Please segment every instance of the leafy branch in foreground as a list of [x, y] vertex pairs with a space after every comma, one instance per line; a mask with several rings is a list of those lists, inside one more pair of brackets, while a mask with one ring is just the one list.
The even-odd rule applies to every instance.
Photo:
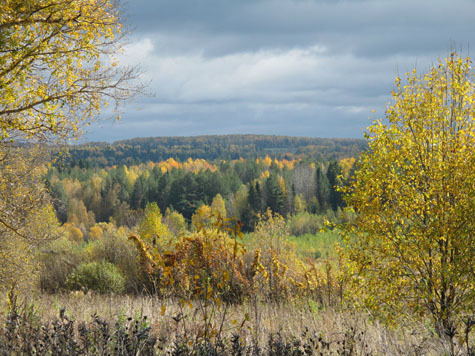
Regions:
[[118, 66], [117, 55], [121, 50], [122, 26], [119, 21], [118, 2], [107, 0], [84, 1], [80, 0], [29, 0], [25, 1], [7, 0], [0, 5], [0, 97], [0, 141], [21, 137], [29, 139], [56, 139], [77, 136], [79, 125], [94, 118], [103, 106], [111, 99], [117, 104], [140, 88], [130, 84], [138, 75], [136, 68], [122, 68]]

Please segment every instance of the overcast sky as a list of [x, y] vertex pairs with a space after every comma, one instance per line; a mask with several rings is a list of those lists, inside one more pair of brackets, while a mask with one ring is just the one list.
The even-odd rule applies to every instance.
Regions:
[[134, 28], [122, 60], [125, 64], [141, 64], [144, 81], [149, 83], [148, 90], [154, 96], [136, 99], [125, 106], [121, 122], [106, 121], [90, 128], [86, 139], [98, 141], [112, 141], [135, 137], [246, 133], [322, 137], [348, 137], [361, 138], [365, 129], [374, 119], [383, 117], [396, 76], [416, 68], [422, 72], [449, 53], [452, 46], [466, 54], [473, 54], [475, 45], [475, 0], [350, 0], [346, 1], [330, 0], [130, 0], [125, 6], [128, 25]]

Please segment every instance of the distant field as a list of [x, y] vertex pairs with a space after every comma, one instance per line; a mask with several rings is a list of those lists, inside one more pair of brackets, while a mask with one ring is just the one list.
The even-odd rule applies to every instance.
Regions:
[[312, 234], [306, 234], [299, 236], [290, 236], [288, 240], [296, 245], [297, 252], [299, 256], [306, 258], [316, 258], [335, 257], [336, 255], [335, 244], [341, 241], [340, 235], [335, 231], [328, 231], [326, 232], [320, 232], [314, 235]]
[[[298, 256], [305, 258], [309, 258], [316, 259], [328, 257], [335, 257], [336, 253], [335, 244], [341, 241], [340, 235], [335, 231], [327, 231], [323, 232], [319, 232], [315, 234], [306, 234], [299, 236], [289, 236], [286, 240], [295, 245]], [[243, 243], [248, 244], [252, 238], [252, 234], [245, 234], [243, 237]]]

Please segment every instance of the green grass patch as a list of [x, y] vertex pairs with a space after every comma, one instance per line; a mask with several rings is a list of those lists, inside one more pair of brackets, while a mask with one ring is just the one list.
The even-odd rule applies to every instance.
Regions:
[[[338, 242], [341, 242], [341, 237], [337, 230], [320, 232], [314, 234], [305, 234], [298, 236], [290, 236], [286, 239], [295, 245], [298, 256], [305, 258], [311, 258], [315, 259], [329, 257], [337, 257], [337, 252], [334, 245]], [[242, 241], [247, 247], [255, 236], [252, 234], [244, 234]]]
[[326, 231], [324, 232], [319, 232], [315, 234], [306, 234], [299, 236], [291, 236], [287, 239], [296, 245], [297, 253], [300, 256], [306, 258], [313, 258], [315, 259], [327, 257], [335, 257], [337, 254], [335, 247], [336, 243], [341, 241], [341, 235], [336, 231]]

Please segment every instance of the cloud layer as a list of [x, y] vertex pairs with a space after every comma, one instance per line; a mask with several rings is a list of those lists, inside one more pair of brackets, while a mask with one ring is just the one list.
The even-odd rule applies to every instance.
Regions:
[[462, 47], [466, 55], [475, 29], [475, 2], [471, 0], [375, 1], [253, 0], [136, 0], [127, 4], [128, 22], [135, 30], [122, 58], [124, 64], [140, 63], [144, 71], [143, 80], [149, 82], [153, 97], [140, 99], [127, 106], [122, 121], [112, 124], [108, 122], [102, 123], [102, 128], [94, 127], [86, 137], [93, 140], [114, 140], [139, 136], [245, 133], [332, 137], [362, 137], [362, 131], [371, 123], [367, 116], [382, 117], [396, 75], [403, 74], [415, 67], [424, 72], [439, 58], [447, 55], [451, 46]]

